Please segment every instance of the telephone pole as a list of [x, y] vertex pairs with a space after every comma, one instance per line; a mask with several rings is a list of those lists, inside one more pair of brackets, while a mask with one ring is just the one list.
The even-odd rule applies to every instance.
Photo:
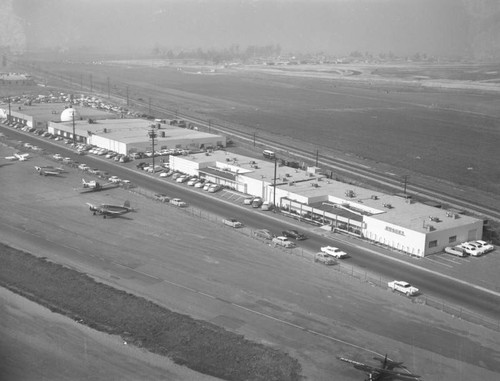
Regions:
[[149, 138], [151, 138], [152, 142], [152, 155], [153, 161], [152, 159], [153, 169], [153, 175], [155, 172], [155, 139], [157, 136], [155, 129], [155, 125], [153, 124], [151, 125], [151, 129], [152, 130], [148, 131]]

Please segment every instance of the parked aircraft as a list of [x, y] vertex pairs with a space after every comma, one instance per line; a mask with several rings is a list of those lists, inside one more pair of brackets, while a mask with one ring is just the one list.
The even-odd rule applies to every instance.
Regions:
[[61, 168], [55, 168], [51, 166], [40, 167], [38, 166], [34, 166], [35, 170], [41, 175], [48, 176], [60, 176], [63, 171], [63, 169]]
[[[365, 381], [399, 380], [416, 380], [422, 376], [412, 374], [412, 373], [407, 370], [405, 366], [403, 366], [403, 362], [395, 362], [389, 359], [388, 360], [387, 353], [384, 358], [373, 357], [374, 359], [380, 362], [381, 366], [372, 366], [350, 359], [342, 357], [337, 357], [337, 359], [350, 364], [356, 369], [366, 372], [368, 377]], [[405, 373], [394, 370], [395, 368], [406, 369]]]
[[24, 161], [28, 160], [29, 154], [29, 153], [22, 154], [16, 153], [12, 156], [6, 156], [5, 159], [12, 161], [17, 161], [15, 160]]
[[29, 156], [29, 153], [19, 154], [21, 153], [15, 153], [14, 156], [20, 161], [24, 161], [28, 160]]
[[111, 183], [101, 184], [98, 182], [94, 180], [88, 182], [84, 179], [82, 179], [83, 189], [81, 192], [82, 193], [98, 191], [106, 190], [107, 189], [111, 189], [119, 186], [119, 185], [115, 183]]
[[87, 204], [94, 215], [98, 214], [103, 215], [103, 218], [110, 217], [116, 217], [133, 211], [133, 208], [130, 207], [130, 203], [127, 199], [122, 206], [118, 205], [102, 204], [97, 206], [87, 202]]

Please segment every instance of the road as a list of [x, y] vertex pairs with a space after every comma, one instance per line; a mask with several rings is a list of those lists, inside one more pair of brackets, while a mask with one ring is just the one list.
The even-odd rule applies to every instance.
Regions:
[[319, 234], [312, 230], [310, 225], [299, 223], [293, 220], [272, 214], [255, 210], [240, 203], [230, 202], [224, 199], [190, 187], [184, 184], [178, 184], [169, 179], [163, 180], [141, 172], [134, 169], [133, 163], [127, 166], [121, 165], [109, 160], [88, 155], [82, 156], [76, 155], [74, 151], [59, 143], [37, 137], [14, 130], [4, 128], [5, 133], [17, 139], [37, 145], [49, 152], [58, 152], [88, 165], [92, 168], [96, 167], [124, 179], [129, 179], [135, 184], [154, 193], [165, 193], [174, 197], [180, 197], [191, 206], [222, 217], [234, 217], [241, 221], [247, 226], [254, 229], [266, 228], [277, 234], [283, 230], [292, 229], [307, 230], [310, 239], [300, 242], [300, 247], [310, 252], [317, 252], [321, 246], [333, 245], [339, 247], [352, 255], [342, 263], [379, 275], [381, 279], [398, 279], [407, 281], [419, 287], [424, 295], [428, 295], [482, 315], [494, 320], [500, 320], [500, 292], [489, 292], [483, 287], [478, 287], [472, 282], [466, 282], [448, 276], [444, 276], [437, 271], [419, 266], [419, 261], [408, 259], [400, 261], [389, 255], [375, 255], [372, 250], [367, 250], [366, 246], [355, 247], [342, 241]]

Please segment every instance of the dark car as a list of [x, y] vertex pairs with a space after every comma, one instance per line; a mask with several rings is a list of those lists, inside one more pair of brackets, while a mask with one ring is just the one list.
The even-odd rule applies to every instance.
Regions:
[[282, 235], [286, 237], [295, 239], [296, 240], [304, 240], [308, 238], [303, 234], [300, 233], [296, 230], [287, 230], [282, 232]]
[[150, 164], [143, 162], [141, 162], [136, 165], [137, 168], [142, 170], [145, 167], [149, 165]]

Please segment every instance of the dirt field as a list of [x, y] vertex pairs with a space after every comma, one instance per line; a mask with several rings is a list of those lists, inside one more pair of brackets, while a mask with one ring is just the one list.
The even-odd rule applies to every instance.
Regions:
[[[147, 298], [164, 307], [223, 327], [248, 339], [288, 353], [299, 361], [305, 377], [311, 380], [356, 380], [363, 375], [333, 358], [338, 354], [351, 356], [358, 360], [370, 362], [373, 355], [388, 352], [392, 358], [405, 360], [408, 368], [430, 380], [496, 380], [500, 371], [498, 362], [498, 334], [409, 301], [345, 276], [333, 277], [330, 269], [317, 266], [301, 257], [284, 257], [282, 253], [243, 235], [199, 219], [185, 212], [120, 189], [83, 196], [73, 190], [79, 183], [81, 174], [71, 171], [62, 178], [41, 177], [34, 173], [33, 164], [55, 164], [36, 157], [30, 162], [6, 163], [0, 167], [2, 213], [0, 223], [0, 239], [4, 242], [90, 275], [102, 282]], [[128, 198], [138, 210], [129, 220], [95, 218], [89, 212], [84, 202], [119, 202]], [[64, 348], [73, 361], [82, 356], [82, 348]], [[13, 150], [1, 147], [0, 158], [10, 155]], [[131, 379], [129, 369], [123, 368], [123, 379]], [[59, 358], [49, 356], [43, 368]], [[27, 371], [36, 372], [30, 365], [25, 364]], [[149, 379], [161, 379], [154, 372]], [[237, 239], [237, 250], [230, 243]], [[10, 337], [19, 337], [19, 333], [11, 333]], [[178, 379], [191, 379], [177, 374]]]

